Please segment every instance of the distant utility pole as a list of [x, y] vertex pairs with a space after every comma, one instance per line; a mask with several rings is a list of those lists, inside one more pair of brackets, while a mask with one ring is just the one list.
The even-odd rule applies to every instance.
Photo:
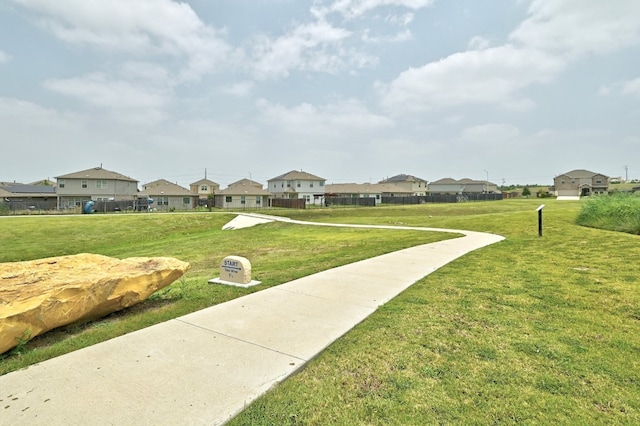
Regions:
[[628, 165], [626, 165], [624, 166], [625, 170], [625, 182], [628, 182]]

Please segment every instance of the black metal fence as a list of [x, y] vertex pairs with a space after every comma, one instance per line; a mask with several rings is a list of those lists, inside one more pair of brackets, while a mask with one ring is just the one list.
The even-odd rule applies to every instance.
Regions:
[[446, 194], [434, 194], [425, 196], [393, 197], [382, 197], [382, 204], [413, 204], [436, 203], [455, 203], [481, 201], [489, 201], [502, 200], [503, 198], [502, 194], [463, 193], [454, 195]]
[[370, 206], [372, 207], [376, 205], [376, 201], [375, 198], [369, 197], [335, 197], [331, 196], [325, 198], [325, 206]]

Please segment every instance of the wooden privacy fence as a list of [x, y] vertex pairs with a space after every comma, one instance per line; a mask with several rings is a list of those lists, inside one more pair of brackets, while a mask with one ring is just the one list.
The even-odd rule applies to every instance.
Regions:
[[306, 209], [306, 199], [290, 199], [278, 198], [274, 198], [270, 200], [270, 206], [273, 207], [287, 208], [298, 209]]

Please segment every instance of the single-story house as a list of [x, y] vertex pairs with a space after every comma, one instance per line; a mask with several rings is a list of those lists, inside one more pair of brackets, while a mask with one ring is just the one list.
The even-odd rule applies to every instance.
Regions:
[[407, 189], [391, 183], [379, 183], [375, 184], [367, 183], [360, 184], [352, 183], [344, 183], [342, 184], [329, 184], [325, 186], [326, 196], [329, 197], [356, 198], [375, 198], [376, 205], [381, 203], [383, 197], [392, 197], [413, 196], [414, 192], [410, 189]]
[[18, 210], [54, 210], [57, 206], [56, 187], [50, 184], [46, 185], [40, 184], [28, 184], [0, 182], [0, 205], [13, 211]]
[[607, 194], [609, 190], [609, 177], [603, 174], [581, 169], [577, 169], [559, 175], [554, 178], [554, 192], [557, 197], [573, 197], [588, 196], [594, 194]]
[[411, 195], [419, 196], [423, 196], [427, 195], [428, 187], [428, 182], [425, 180], [411, 175], [401, 174], [395, 176], [385, 179], [379, 182], [381, 184], [393, 184], [411, 192], [410, 196]]
[[444, 178], [439, 180], [431, 182], [428, 185], [429, 192], [432, 194], [450, 194], [479, 193], [499, 193], [498, 187], [495, 183], [484, 180], [475, 180], [467, 178], [457, 180], [450, 178]]
[[225, 189], [217, 191], [215, 195], [215, 206], [230, 209], [260, 208], [269, 207], [269, 200], [272, 195], [269, 191], [265, 190], [261, 184], [252, 180], [245, 178], [231, 184]]
[[176, 210], [190, 210], [197, 206], [198, 195], [193, 193], [186, 188], [171, 182], [164, 179], [160, 179], [143, 185], [142, 186], [141, 192], [149, 198], [154, 200], [150, 207], [159, 211]]

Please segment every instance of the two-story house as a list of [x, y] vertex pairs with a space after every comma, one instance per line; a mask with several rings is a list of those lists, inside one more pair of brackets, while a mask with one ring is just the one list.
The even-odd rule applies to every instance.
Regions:
[[554, 179], [554, 192], [557, 197], [573, 197], [588, 196], [594, 194], [604, 194], [608, 193], [609, 187], [609, 177], [603, 174], [597, 173], [582, 169], [579, 169], [558, 175]]
[[268, 180], [268, 191], [272, 194], [274, 198], [299, 199], [305, 199], [306, 204], [316, 204], [321, 205], [324, 203], [325, 191], [325, 185], [326, 179], [314, 175], [303, 171], [291, 171]]
[[190, 184], [190, 192], [198, 195], [199, 201], [199, 205], [206, 205], [208, 199], [213, 198], [216, 193], [221, 189], [219, 184], [208, 179], [204, 178]]
[[122, 174], [105, 169], [102, 166], [93, 168], [59, 176], [55, 177], [57, 184], [57, 204], [59, 209], [63, 209], [81, 207], [86, 201], [136, 201], [138, 194], [138, 181]]
[[428, 183], [426, 180], [410, 175], [400, 174], [395, 176], [388, 178], [379, 182], [381, 184], [392, 184], [411, 192], [410, 196], [411, 195], [420, 196], [426, 196], [428, 189]]

